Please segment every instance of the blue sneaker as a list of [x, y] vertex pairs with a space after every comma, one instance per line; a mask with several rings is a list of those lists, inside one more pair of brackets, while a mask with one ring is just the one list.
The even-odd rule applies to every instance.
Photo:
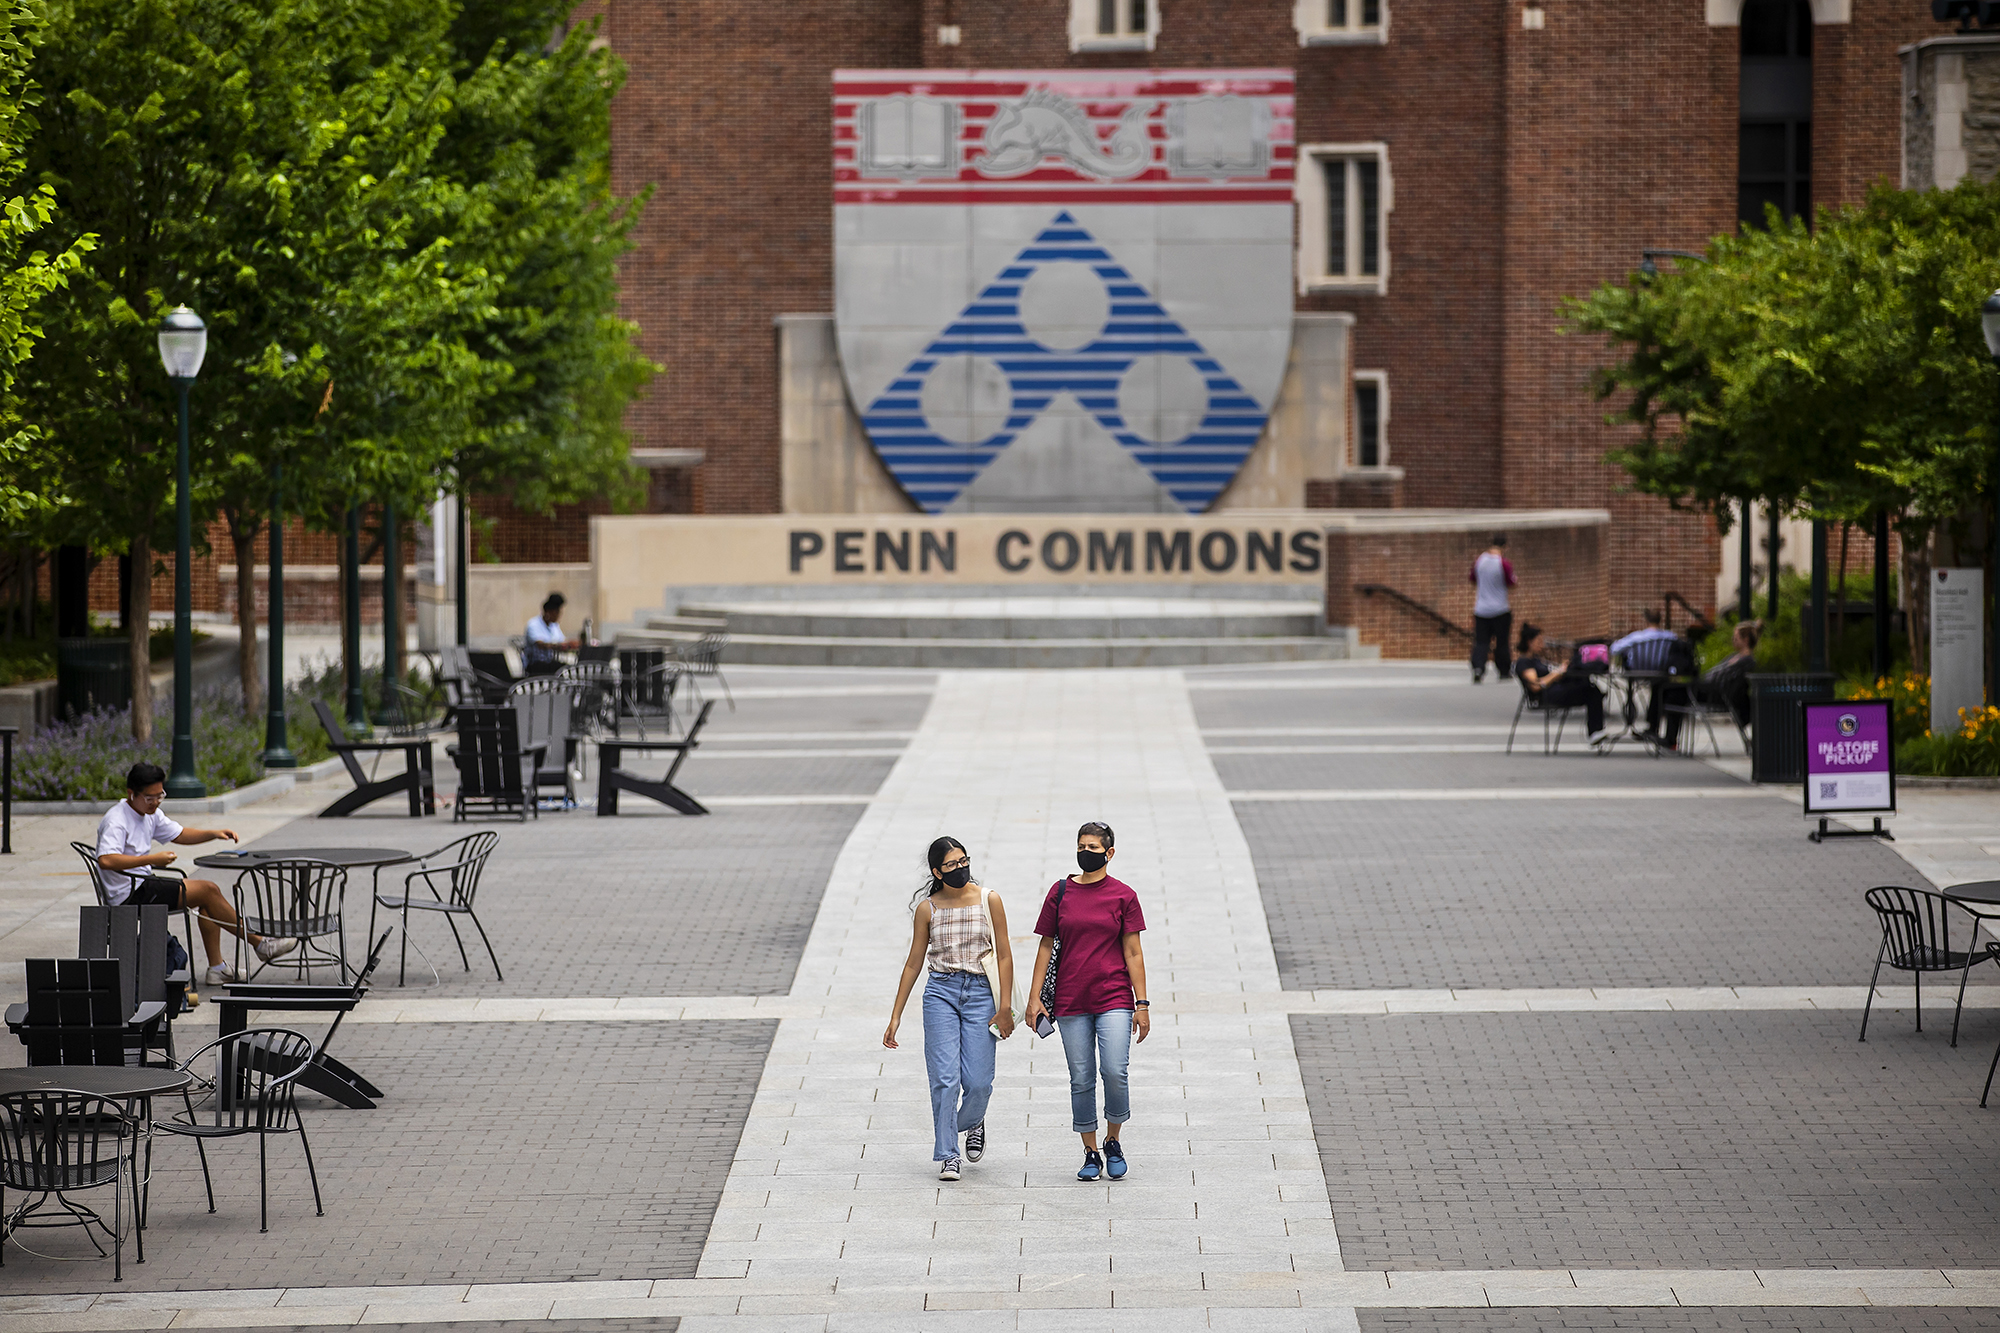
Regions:
[[1108, 1139], [1104, 1145], [1104, 1153], [1107, 1175], [1114, 1180], [1122, 1179], [1126, 1175], [1128, 1167], [1126, 1159], [1122, 1152], [1122, 1147], [1116, 1139]]
[[1100, 1153], [1094, 1150], [1087, 1150], [1084, 1164], [1077, 1174], [1077, 1178], [1081, 1181], [1094, 1181], [1099, 1180], [1104, 1163]]

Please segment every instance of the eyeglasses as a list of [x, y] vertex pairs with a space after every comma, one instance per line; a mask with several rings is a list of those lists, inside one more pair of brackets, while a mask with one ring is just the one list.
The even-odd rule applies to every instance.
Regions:
[[157, 803], [164, 799], [164, 793], [134, 793], [134, 799], [140, 802]]
[[949, 872], [970, 867], [970, 857], [964, 857], [959, 859], [942, 863], [940, 867], [942, 871]]

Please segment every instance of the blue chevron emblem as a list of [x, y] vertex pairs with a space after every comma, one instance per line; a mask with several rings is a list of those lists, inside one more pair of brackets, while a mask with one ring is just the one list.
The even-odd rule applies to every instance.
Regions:
[[[866, 406], [861, 419], [880, 457], [909, 495], [928, 512], [942, 512], [1065, 391], [1188, 512], [1203, 512], [1229, 483], [1259, 438], [1269, 412], [1067, 211], [1062, 211]], [[1067, 350], [1050, 347], [1031, 334], [1022, 317], [1021, 292], [1039, 267], [1054, 263], [1089, 266], [1108, 295], [1108, 318], [1082, 345]], [[942, 361], [977, 356], [1005, 376], [1004, 401], [979, 421], [985, 437], [966, 441], [963, 428], [948, 436], [925, 410], [925, 383]], [[1121, 386], [1142, 359], [1171, 358], [1206, 388], [1205, 403], [1186, 415], [1184, 435], [1165, 441], [1157, 424], [1147, 433], [1121, 409]]]

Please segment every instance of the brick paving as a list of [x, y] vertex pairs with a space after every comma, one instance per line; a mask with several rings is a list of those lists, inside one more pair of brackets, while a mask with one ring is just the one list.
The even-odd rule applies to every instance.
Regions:
[[[122, 1291], [288, 1286], [320, 1287], [692, 1276], [776, 1025], [761, 1021], [653, 1025], [436, 1024], [344, 1027], [335, 1052], [390, 1093], [374, 1111], [345, 1111], [308, 1094], [300, 1099], [325, 1195], [326, 1217], [315, 1217], [302, 1154], [294, 1139], [271, 1140], [271, 1230], [258, 1233], [256, 1144], [248, 1139], [209, 1145], [219, 1212], [208, 1215], [194, 1146], [163, 1137], [156, 1148], [146, 1264], [127, 1266]], [[95, 1276], [77, 1265], [38, 1260], [9, 1248], [5, 1289], [18, 1293], [70, 1291]], [[44, 1232], [37, 1249], [73, 1254], [82, 1241]]]
[[1948, 1020], [1919, 1037], [1895, 1017], [1858, 1044], [1856, 1014], [1714, 1013], [1411, 1017], [1383, 1020], [1296, 1016], [1291, 1020], [1343, 1255], [1349, 1269], [1636, 1268], [2000, 1266], [2000, 1165], [1989, 1151], [1994, 1116], [1975, 1105], [1997, 1025], [1988, 1015], [1982, 1039], [1947, 1047]]
[[[1285, 988], [1769, 985], [1866, 984], [1880, 937], [1872, 918], [1859, 908], [1862, 891], [1873, 884], [1922, 882], [1891, 848], [1874, 843], [1810, 844], [1796, 812], [1779, 801], [1747, 800], [1690, 802], [1238, 803], [1235, 808], [1252, 852]], [[1624, 756], [1589, 762], [1594, 768], [1654, 768], [1650, 760]]]

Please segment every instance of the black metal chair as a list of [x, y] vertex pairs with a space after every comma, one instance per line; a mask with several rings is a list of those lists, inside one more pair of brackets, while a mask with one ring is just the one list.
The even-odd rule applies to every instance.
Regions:
[[1735, 729], [1746, 755], [1751, 751], [1750, 738], [1742, 720], [1726, 701], [1715, 697], [1698, 682], [1675, 687], [1675, 694], [1663, 704], [1663, 713], [1681, 717], [1683, 724], [1678, 730], [1679, 734], [1693, 738], [1691, 742], [1680, 749], [1679, 753], [1692, 758], [1698, 753], [1699, 734], [1694, 730], [1697, 722], [1705, 729], [1715, 754], [1719, 758], [1723, 754], [1712, 722], [1718, 718], [1726, 718]]
[[[92, 883], [98, 906], [112, 907], [96, 849], [89, 844], [74, 841], [69, 844], [83, 860]], [[184, 942], [192, 973], [194, 959], [198, 956], [195, 951], [195, 938], [191, 923], [191, 911], [184, 903], [178, 910], [182, 922]], [[174, 867], [156, 867], [146, 870], [145, 875], [186, 879], [185, 871]], [[191, 976], [188, 988], [193, 989]]]
[[499, 704], [507, 689], [518, 680], [510, 667], [504, 652], [466, 649], [462, 652], [465, 664], [475, 675], [476, 682], [483, 691], [489, 704]]
[[158, 1031], [165, 1020], [165, 1005], [157, 1001], [135, 1004], [120, 961], [116, 958], [24, 959], [27, 1001], [9, 1006], [4, 1017], [8, 1027], [26, 1046], [28, 1066], [94, 1065], [119, 1066], [142, 1063], [145, 1050], [163, 1044]]
[[696, 643], [681, 647], [678, 656], [697, 690], [701, 678], [713, 678], [724, 690], [730, 709], [734, 710], [733, 695], [720, 669], [720, 659], [729, 641], [729, 634], [719, 631], [711, 631], [703, 635]]
[[296, 1083], [317, 1055], [313, 1044], [304, 1034], [284, 1028], [252, 1028], [216, 1039], [191, 1054], [180, 1066], [186, 1072], [199, 1075], [193, 1065], [212, 1050], [216, 1057], [215, 1090], [205, 1118], [197, 1114], [191, 1096], [184, 1092], [184, 1111], [157, 1123], [159, 1131], [195, 1139], [207, 1189], [210, 1214], [216, 1211], [212, 1180], [205, 1150], [205, 1141], [251, 1135], [258, 1137], [260, 1184], [260, 1232], [268, 1231], [268, 1163], [266, 1141], [272, 1135], [297, 1133], [304, 1151], [319, 1216], [325, 1215], [306, 1129], [296, 1107]]
[[[1519, 724], [1524, 712], [1532, 712], [1541, 715], [1544, 735], [1542, 752], [1546, 755], [1559, 751], [1561, 736], [1570, 712], [1582, 705], [1545, 706], [1537, 692], [1530, 691], [1525, 681], [1519, 681], [1521, 694], [1510, 730], [1505, 753], [1511, 754]], [[1555, 724], [1554, 734], [1551, 738], [1550, 725], [1552, 718]]]
[[158, 1003], [161, 1015], [158, 1021], [128, 1025], [128, 1039], [136, 1039], [139, 1062], [144, 1063], [147, 1050], [161, 1049], [168, 1064], [174, 1061], [173, 1019], [182, 1011], [185, 991], [191, 980], [191, 969], [170, 969], [167, 950], [169, 909], [160, 904], [127, 905], [115, 907], [84, 907], [79, 909], [78, 957], [84, 959], [109, 959], [118, 960], [121, 1004], [129, 1013], [150, 1012], [145, 1006]]
[[[492, 944], [475, 913], [474, 903], [486, 863], [497, 846], [498, 834], [488, 831], [465, 836], [419, 859], [418, 868], [406, 876], [402, 895], [386, 895], [376, 889], [371, 906], [369, 936], [373, 938], [377, 907], [401, 912], [403, 938], [398, 985], [405, 985], [408, 941], [408, 922], [410, 910], [442, 913], [459, 948], [464, 969], [469, 973], [469, 958], [453, 917], [466, 914], [480, 934], [496, 972], [496, 980], [504, 979]], [[414, 884], [421, 879], [432, 897], [427, 900], [414, 897]]]
[[[538, 804], [544, 788], [558, 789], [563, 806], [575, 807], [573, 771], [580, 739], [572, 732], [578, 683], [562, 675], [573, 668], [560, 667], [553, 673], [526, 677], [509, 689], [506, 702], [515, 712], [521, 728], [521, 751], [538, 755], [533, 772], [532, 795]], [[551, 766], [548, 755], [560, 745], [561, 761]]]
[[[237, 972], [241, 973], [245, 934], [298, 941], [300, 946], [284, 965], [298, 969], [302, 981], [310, 983], [313, 957], [339, 965], [341, 984], [347, 984], [350, 970], [344, 948], [344, 902], [347, 885], [347, 868], [326, 861], [287, 858], [256, 862], [243, 867], [232, 890], [243, 933], [237, 935]], [[337, 940], [332, 952], [313, 942], [330, 936]], [[260, 963], [249, 979], [277, 961]]]
[[[1954, 952], [1950, 947], [1950, 913], [1953, 905], [1940, 893], [1897, 886], [1880, 886], [1867, 890], [1864, 898], [1877, 915], [1883, 933], [1864, 1011], [1859, 1040], [1864, 1041], [1877, 978], [1884, 965], [1912, 974], [1915, 991], [1916, 1031], [1921, 1032], [1921, 976], [1927, 972], [1962, 972], [1950, 1045], [1956, 1045], [1966, 983], [1971, 965], [1995, 956], [1972, 948]], [[1968, 945], [1973, 944], [1976, 922], [1968, 924]]]
[[[111, 1239], [115, 1281], [121, 1281], [126, 1189], [130, 1188], [138, 1262], [144, 1262], [138, 1158], [142, 1127], [121, 1102], [71, 1091], [44, 1089], [0, 1095], [0, 1263], [4, 1263], [4, 1240], [22, 1228], [81, 1226], [101, 1257], [106, 1251], [90, 1228], [97, 1227]], [[114, 1217], [109, 1227], [95, 1211], [72, 1203], [66, 1194], [108, 1186], [113, 1189]], [[5, 1199], [8, 1188], [36, 1196], [10, 1212]], [[52, 1195], [62, 1212], [34, 1220]]]
[[490, 815], [513, 813], [523, 822], [538, 812], [532, 791], [535, 775], [546, 749], [523, 751], [519, 721], [515, 709], [508, 707], [469, 707], [460, 710], [457, 743], [447, 748], [459, 772], [459, 783], [453, 811], [454, 822], [462, 822], [476, 810]]

